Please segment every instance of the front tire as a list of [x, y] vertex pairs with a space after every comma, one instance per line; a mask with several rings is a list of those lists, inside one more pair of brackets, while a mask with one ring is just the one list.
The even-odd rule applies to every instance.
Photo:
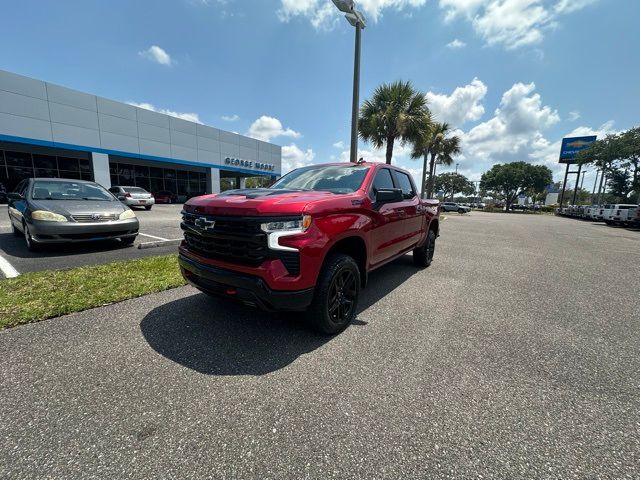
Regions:
[[128, 246], [133, 245], [134, 241], [135, 241], [136, 237], [126, 237], [124, 238], [120, 238], [120, 240], [123, 246]]
[[146, 208], [144, 209], [148, 211], [152, 209], [152, 206], [150, 205], [148, 206], [143, 207]]
[[18, 230], [12, 220], [11, 222], [11, 226], [13, 235], [17, 237], [18, 237], [22, 236], [22, 232], [21, 232]]
[[37, 251], [39, 246], [33, 241], [33, 238], [26, 223], [27, 222], [23, 222], [23, 233], [26, 245], [28, 250], [32, 252], [33, 252]]
[[415, 265], [421, 268], [426, 268], [430, 266], [435, 252], [435, 248], [436, 234], [434, 230], [429, 230], [428, 233], [427, 238], [424, 245], [413, 250], [413, 260]]
[[461, 214], [467, 213], [466, 212], [464, 209], [460, 208], [459, 210], [458, 208], [458, 213]]
[[317, 330], [325, 334], [333, 335], [345, 330], [355, 317], [360, 289], [360, 272], [358, 266], [352, 257], [342, 254], [335, 254], [327, 258], [320, 274], [312, 303], [309, 310], [311, 324]]

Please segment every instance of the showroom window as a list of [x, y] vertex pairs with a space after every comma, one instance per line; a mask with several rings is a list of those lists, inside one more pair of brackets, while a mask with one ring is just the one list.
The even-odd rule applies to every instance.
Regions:
[[37, 177], [78, 179], [93, 180], [92, 168], [88, 158], [77, 158], [65, 156], [57, 156], [54, 151], [50, 154], [26, 152], [0, 149], [0, 181], [9, 192], [23, 179]]
[[112, 185], [141, 187], [150, 192], [168, 191], [188, 198], [206, 193], [206, 173], [175, 168], [166, 168], [138, 165], [133, 165], [123, 162], [116, 162], [110, 161], [110, 167], [111, 181]]

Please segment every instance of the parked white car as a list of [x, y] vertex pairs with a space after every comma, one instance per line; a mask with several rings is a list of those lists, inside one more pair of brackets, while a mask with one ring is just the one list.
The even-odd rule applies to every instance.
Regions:
[[595, 216], [596, 210], [600, 207], [596, 205], [590, 205], [585, 208], [584, 213], [584, 218], [589, 219], [595, 219]]
[[439, 205], [441, 206], [441, 211], [448, 212], [457, 212], [461, 214], [467, 213], [471, 211], [471, 208], [458, 203], [452, 202], [443, 202]]
[[640, 227], [640, 205], [624, 211], [626, 212], [626, 217], [623, 222], [625, 225], [630, 226]]
[[155, 199], [151, 193], [140, 187], [128, 186], [114, 186], [108, 189], [114, 195], [123, 203], [130, 207], [143, 207], [147, 210], [150, 210], [155, 203]]
[[627, 220], [627, 210], [638, 207], [637, 205], [631, 204], [612, 204], [609, 209], [605, 210], [603, 214], [603, 219], [608, 225], [619, 224]]
[[594, 217], [595, 221], [603, 221], [604, 219], [605, 211], [610, 210], [611, 206], [610, 204], [606, 204], [604, 205], [600, 205], [598, 209], [597, 207]]

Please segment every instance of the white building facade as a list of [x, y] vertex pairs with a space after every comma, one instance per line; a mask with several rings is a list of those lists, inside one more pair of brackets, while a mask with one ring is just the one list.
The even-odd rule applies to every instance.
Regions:
[[263, 176], [280, 177], [282, 152], [280, 146], [222, 130], [5, 71], [0, 70], [0, 181], [9, 192], [24, 177], [55, 177], [93, 180], [107, 188], [116, 185], [140, 186], [151, 192], [168, 191], [185, 197], [221, 191], [221, 184], [241, 189], [248, 177]]

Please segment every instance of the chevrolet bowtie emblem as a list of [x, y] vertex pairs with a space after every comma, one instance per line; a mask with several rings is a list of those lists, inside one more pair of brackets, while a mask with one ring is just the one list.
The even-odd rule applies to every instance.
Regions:
[[204, 230], [211, 231], [213, 230], [215, 225], [215, 221], [213, 220], [209, 220], [203, 217], [202, 217], [195, 219], [195, 225], [200, 228]]

